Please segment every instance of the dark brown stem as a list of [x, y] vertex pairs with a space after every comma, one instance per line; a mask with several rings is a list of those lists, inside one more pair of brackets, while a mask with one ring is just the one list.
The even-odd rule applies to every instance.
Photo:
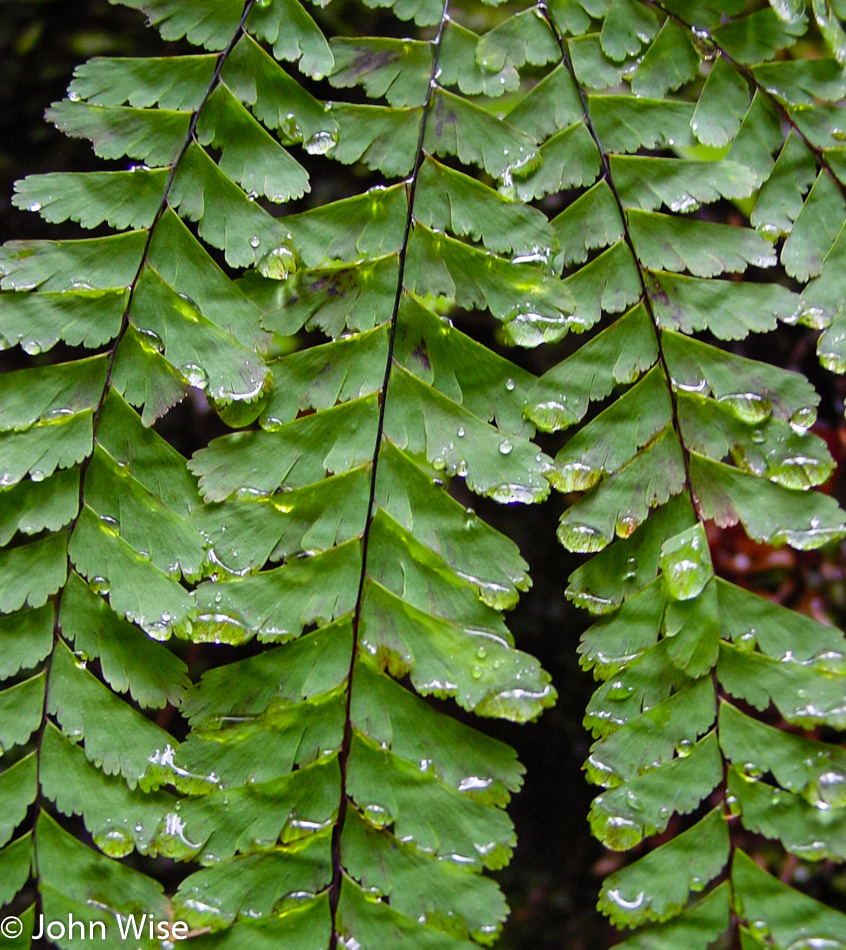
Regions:
[[576, 75], [568, 49], [567, 42], [551, 16], [544, 0], [540, 0], [538, 8], [556, 38], [561, 54], [562, 61], [572, 78], [578, 93], [587, 127], [601, 158], [604, 178], [614, 198], [622, 223], [624, 239], [635, 264], [641, 289], [641, 298], [654, 330], [658, 355], [658, 362], [665, 379], [671, 403], [673, 427], [681, 449], [685, 476], [685, 487], [694, 510], [698, 515], [698, 506], [692, 484], [690, 473], [689, 452], [682, 433], [675, 389], [664, 353], [660, 327], [649, 292], [644, 269], [637, 254], [629, 225], [627, 214], [612, 174], [609, 155], [603, 146], [592, 119], [588, 99]]
[[398, 271], [395, 296], [392, 311], [384, 374], [380, 390], [378, 423], [372, 459], [368, 501], [362, 537], [361, 564], [357, 593], [352, 618], [352, 637], [350, 663], [346, 679], [346, 697], [344, 734], [339, 754], [340, 784], [340, 799], [337, 820], [333, 828], [331, 846], [332, 876], [329, 892], [331, 931], [329, 950], [336, 950], [339, 937], [336, 926], [337, 912], [343, 879], [341, 843], [348, 805], [347, 782], [347, 771], [353, 735], [352, 716], [352, 696], [354, 675], [359, 643], [359, 633], [367, 570], [369, 544], [374, 514], [379, 457], [383, 437], [388, 388], [391, 375], [398, 317], [404, 288], [404, 277], [409, 243], [414, 221], [414, 205], [420, 170], [425, 159], [424, 142], [433, 93], [435, 89], [442, 35], [448, 19], [449, 0], [445, 0], [437, 34], [433, 42], [433, 58], [430, 79], [422, 109], [414, 164], [407, 186], [407, 211], [402, 241], [398, 256]]
[[[111, 387], [113, 370], [118, 348], [130, 325], [130, 314], [136, 290], [149, 254], [155, 230], [168, 206], [169, 195], [181, 163], [194, 139], [200, 114], [219, 81], [222, 68], [241, 36], [247, 17], [257, 0], [246, 0], [238, 25], [228, 45], [219, 54], [213, 75], [199, 105], [192, 116], [184, 143], [171, 168], [161, 200], [148, 232], [137, 269], [129, 287], [120, 327], [109, 350], [105, 381], [92, 414], [92, 452], [80, 464], [79, 477], [78, 510], [66, 529], [69, 549], [71, 539], [84, 509], [85, 501], [85, 478], [93, 456], [101, 413]], [[53, 648], [46, 662], [45, 691], [40, 728], [36, 743], [37, 795], [34, 804], [36, 819], [42, 806], [41, 778], [40, 773], [42, 744], [48, 720], [48, 699], [53, 656], [61, 638], [60, 614], [63, 597], [73, 566], [68, 552], [66, 562], [66, 581], [57, 594], [54, 604]], [[38, 877], [37, 848], [33, 848], [33, 874]]]
[[[601, 157], [605, 180], [613, 195], [622, 223], [624, 239], [637, 269], [642, 292], [642, 301], [652, 324], [656, 341], [659, 365], [665, 380], [671, 402], [673, 426], [684, 461], [685, 488], [698, 521], [703, 521], [691, 480], [689, 463], [690, 451], [686, 445], [681, 428], [676, 391], [663, 349], [661, 330], [649, 292], [644, 268], [639, 259], [632, 236], [625, 208], [613, 178], [609, 155], [603, 146], [591, 117], [589, 101], [577, 77], [568, 52], [567, 41], [558, 29], [543, 0], [539, 0], [538, 7], [556, 38], [561, 52], [562, 62], [569, 71], [579, 95], [586, 124]], [[727, 813], [727, 763], [724, 762], [724, 776], [719, 790], [724, 809]], [[712, 672], [712, 678], [718, 705], [721, 692], [716, 674]], [[732, 854], [735, 846], [734, 838], [730, 834], [730, 843]], [[732, 922], [733, 935], [736, 939], [736, 923]]]

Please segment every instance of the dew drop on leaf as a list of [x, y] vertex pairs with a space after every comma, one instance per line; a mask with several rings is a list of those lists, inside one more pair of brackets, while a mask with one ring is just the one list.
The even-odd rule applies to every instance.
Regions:
[[179, 368], [180, 372], [186, 380], [190, 386], [201, 389], [206, 389], [209, 383], [208, 376], [203, 368], [195, 364], [187, 364]]
[[772, 414], [772, 405], [769, 399], [758, 394], [750, 392], [726, 394], [718, 398], [718, 402], [729, 407], [739, 419], [749, 424], [758, 425], [765, 421]]
[[119, 829], [113, 828], [94, 835], [94, 842], [103, 853], [112, 858], [122, 858], [134, 851], [134, 842], [129, 834]]
[[816, 423], [817, 415], [815, 408], [805, 407], [794, 412], [790, 419], [790, 425], [797, 433], [803, 433], [812, 427]]
[[714, 574], [705, 531], [700, 523], [670, 539], [664, 543], [661, 550], [660, 565], [664, 584], [669, 596], [676, 600], [688, 600], [697, 597]]
[[846, 806], [846, 774], [838, 770], [830, 769], [822, 774], [812, 783], [807, 792], [808, 799], [817, 806], [823, 805], [828, 807], [841, 808]]
[[599, 530], [592, 526], [584, 524], [575, 524], [567, 522], [561, 522], [557, 533], [560, 541], [567, 549], [575, 553], [594, 553], [602, 550], [607, 546], [608, 541]]
[[138, 328], [137, 332], [141, 338], [142, 344], [146, 344], [152, 347], [157, 353], [163, 353], [165, 349], [164, 342], [158, 333], [150, 329], [142, 328]]
[[258, 262], [257, 267], [258, 272], [264, 277], [277, 280], [285, 280], [292, 276], [297, 271], [299, 264], [295, 251], [289, 246], [282, 244], [266, 253]]
[[304, 147], [307, 152], [312, 155], [324, 155], [337, 145], [338, 137], [334, 132], [322, 130], [315, 133], [307, 140], [304, 143]]
[[718, 49], [707, 30], [699, 29], [694, 26], [691, 30], [691, 36], [694, 46], [702, 59], [708, 61], [715, 59]]

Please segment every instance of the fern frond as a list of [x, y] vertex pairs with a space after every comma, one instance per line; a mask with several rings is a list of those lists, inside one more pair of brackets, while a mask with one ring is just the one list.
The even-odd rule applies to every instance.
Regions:
[[[167, 40], [183, 37], [210, 52], [168, 59], [93, 60], [76, 72], [67, 100], [52, 107], [48, 117], [67, 134], [90, 139], [98, 156], [146, 163], [130, 170], [32, 176], [18, 184], [14, 203], [51, 221], [118, 229], [115, 236], [6, 244], [1, 255], [5, 339], [34, 355], [62, 341], [99, 350], [90, 358], [19, 371], [0, 392], [4, 452], [4, 610], [18, 624], [2, 704], [16, 710], [4, 720], [3, 749], [25, 747], [1, 786], [14, 788], [5, 845], [35, 807], [35, 831], [6, 845], [3, 900], [34, 894], [40, 910], [96, 902], [98, 919], [127, 914], [126, 894], [153, 916], [183, 920], [229, 945], [364, 945], [465, 946], [493, 941], [507, 913], [499, 888], [476, 872], [508, 863], [515, 833], [503, 809], [523, 774], [513, 752], [418, 698], [453, 698], [464, 710], [521, 722], [536, 717], [556, 696], [537, 660], [517, 649], [501, 615], [530, 584], [517, 547], [446, 493], [443, 479], [456, 476], [472, 491], [510, 504], [537, 501], [548, 495], [551, 461], [530, 442], [534, 430], [521, 411], [534, 377], [456, 329], [444, 311], [488, 310], [513, 340], [533, 346], [567, 332], [576, 296], [547, 266], [557, 240], [545, 217], [448, 161], [519, 181], [541, 160], [534, 135], [496, 120], [470, 96], [514, 91], [520, 82], [508, 32], [486, 39], [497, 68], [475, 56], [484, 41], [438, 6], [396, 6], [397, 16], [440, 25], [430, 40], [334, 39], [330, 45], [298, 2], [195, 4], [181, 0], [137, 3]], [[280, 218], [268, 209], [308, 193], [310, 161], [296, 158], [296, 149], [409, 179]], [[148, 427], [182, 399], [188, 386], [201, 390], [235, 432], [200, 450], [189, 465]], [[270, 643], [257, 655], [212, 670], [192, 688], [181, 660], [162, 643], [174, 632], [197, 643]], [[200, 864], [168, 898], [152, 879], [104, 869], [132, 851]], [[321, 103], [279, 60], [343, 89], [356, 84], [389, 104]], [[182, 745], [141, 710], [181, 704], [192, 726]], [[329, 341], [279, 357], [279, 335], [321, 330]], [[59, 821], [79, 815], [103, 856], [77, 842]], [[539, 20], [541, 50], [527, 60], [545, 63], [557, 48]], [[57, 886], [56, 863], [81, 869], [72, 887]], [[22, 849], [32, 854], [34, 887], [19, 876]], [[96, 897], [96, 877], [115, 885], [107, 901]], [[249, 268], [236, 281], [227, 268]]]
[[[27, 947], [37, 914], [113, 924], [134, 912], [187, 923], [208, 947], [457, 948], [494, 943], [508, 911], [498, 885], [482, 873], [508, 864], [516, 838], [505, 808], [523, 777], [514, 751], [451, 715], [444, 699], [475, 715], [526, 723], [555, 701], [555, 688], [537, 660], [517, 647], [504, 617], [531, 583], [519, 549], [465, 505], [469, 492], [507, 505], [542, 502], [553, 488], [567, 496], [557, 535], [569, 550], [596, 555], [571, 575], [568, 596], [596, 616], [579, 647], [581, 665], [600, 681], [584, 717], [593, 737], [586, 775], [601, 787], [588, 821], [606, 847], [640, 854], [603, 882], [598, 907], [618, 928], [640, 928], [624, 948], [841, 945], [846, 919], [757, 865], [750, 842], [759, 834], [803, 861], [843, 860], [846, 765], [834, 735], [846, 728], [844, 634], [717, 577], [708, 542], [716, 529], [739, 524], [752, 541], [810, 551], [846, 535], [846, 515], [823, 490], [835, 463], [813, 428], [820, 397], [802, 375], [745, 357], [744, 340], [787, 323], [818, 330], [823, 365], [846, 370], [842, 269], [846, 176], [837, 108], [846, 91], [843, 4], [712, 0], [558, 0], [478, 20], [440, 0], [366, 0], [398, 21], [377, 37], [323, 35], [330, 18], [293, 0], [125, 0], [170, 39], [201, 48], [181, 57], [91, 60], [47, 116], [65, 134], [89, 140], [100, 159], [137, 163], [129, 168], [30, 176], [17, 184], [13, 204], [51, 221], [120, 232], [56, 241], [13, 241], [0, 248], [0, 342], [25, 354], [0, 387], [0, 900], [21, 913]], [[193, 389], [228, 427], [186, 461], [152, 426]], [[539, 367], [551, 342], [560, 361], [538, 377], [484, 343], [527, 346]], [[120, 860], [133, 853], [193, 864], [160, 882]], [[535, 431], [578, 430], [547, 454], [532, 442]], [[344, 191], [314, 186], [330, 161], [344, 170]], [[831, 55], [799, 55], [812, 22]], [[322, 102], [328, 86], [351, 101]]]
[[[809, 132], [833, 121], [828, 104], [843, 96], [843, 71], [835, 60], [788, 59], [785, 54], [808, 29], [808, 18], [785, 4], [748, 12], [743, 3], [686, 4], [617, 0], [601, 5], [557, 4], [538, 8], [559, 46], [558, 63], [579, 90], [581, 110], [564, 133], [544, 128], [541, 150], [569, 175], [557, 183], [544, 162], [517, 190], [529, 199], [574, 186], [578, 192], [552, 222], [563, 249], [556, 261], [588, 328], [604, 319], [599, 333], [538, 380], [525, 408], [529, 419], [550, 432], [582, 423], [593, 402], [603, 405], [558, 452], [548, 476], [555, 488], [572, 496], [558, 528], [560, 541], [573, 552], [602, 552], [572, 575], [568, 595], [599, 617], [581, 640], [582, 665], [602, 681], [584, 719], [596, 738], [586, 768], [589, 779], [605, 788], [590, 808], [592, 831], [611, 849], [628, 850], [672, 827], [672, 835], [604, 882], [598, 907], [617, 927], [644, 927], [622, 947], [705, 947], [726, 930], [739, 930], [744, 947], [842, 941], [843, 915], [809, 907], [800, 925], [792, 903], [785, 929], [774, 901], [759, 900], [769, 878], [743, 854], [739, 827], [774, 840], [803, 860], [842, 859], [842, 843], [830, 819], [841, 810], [839, 753], [818, 740], [817, 728], [843, 729], [843, 635], [716, 578], [704, 525], [741, 525], [751, 540], [809, 550], [844, 536], [844, 514], [833, 499], [815, 491], [834, 471], [827, 446], [811, 432], [819, 399], [804, 378], [721, 350], [690, 335], [705, 331], [718, 340], [735, 340], [797, 322], [824, 329], [844, 305], [843, 288], [824, 262], [838, 259], [844, 191], [828, 146]], [[631, 93], [596, 94], [602, 83], [579, 63], [581, 45], [597, 31], [607, 65], [622, 63], [615, 86], [630, 83]], [[733, 200], [755, 227], [726, 226], [709, 207], [720, 200]], [[744, 712], [774, 709], [808, 737], [791, 736]], [[834, 326], [819, 341], [830, 365], [837, 368], [840, 335]], [[779, 263], [786, 277], [767, 276]], [[838, 48], [833, 24], [828, 41]]]

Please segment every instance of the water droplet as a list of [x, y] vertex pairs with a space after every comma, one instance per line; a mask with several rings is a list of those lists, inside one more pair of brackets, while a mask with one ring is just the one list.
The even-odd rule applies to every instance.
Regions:
[[627, 700], [634, 692], [634, 687], [625, 683], [623, 680], [615, 680], [609, 684], [606, 693], [608, 700], [617, 701]]
[[256, 248], [260, 245], [261, 241], [257, 235], [252, 235], [249, 242], [251, 247]]
[[80, 93], [72, 88], [68, 93], [68, 99], [72, 102], [79, 102], [81, 99]]
[[766, 437], [764, 433], [761, 429], [757, 429], [752, 432], [750, 437], [752, 442], [757, 444], [761, 444], [766, 441]]
[[503, 321], [503, 327], [509, 343], [528, 348], [536, 347], [544, 343], [555, 342], [563, 337], [571, 326], [576, 326], [582, 321], [577, 317], [568, 317], [563, 314], [550, 315], [538, 313], [531, 308], [531, 303], [527, 301], [525, 305], [516, 307], [506, 314]]
[[[827, 480], [833, 469], [831, 461], [797, 453], [789, 456], [778, 459], [775, 463], [767, 467], [766, 474], [770, 480], [789, 488], [804, 490], [822, 483]], [[819, 527], [819, 523], [810, 527]]]
[[89, 579], [89, 585], [93, 592], [97, 594], [106, 595], [110, 592], [110, 585], [107, 579], [100, 575], [96, 575]]
[[513, 451], [513, 446], [511, 442], [506, 438], [500, 442], [498, 447], [500, 454], [504, 455], [508, 455]]
[[471, 674], [473, 678], [477, 680], [481, 678], [482, 674], [482, 669], [478, 665], [472, 666]]
[[299, 264], [295, 251], [290, 247], [283, 244], [269, 251], [258, 261], [257, 270], [264, 277], [277, 280], [286, 280], [297, 271]]
[[808, 797], [811, 802], [819, 807], [821, 805], [838, 808], [846, 807], [846, 774], [838, 770], [831, 769], [820, 775], [808, 790]]
[[42, 351], [42, 347], [36, 340], [25, 340], [21, 342], [21, 347], [26, 354], [33, 356], [38, 356]]
[[506, 390], [510, 392], [515, 390], [515, 382], [513, 378], [507, 378], [505, 385]]
[[772, 405], [769, 399], [756, 393], [748, 392], [728, 394], [719, 397], [718, 402], [727, 406], [743, 421], [750, 424], [757, 425], [765, 421], [772, 414]]
[[603, 550], [609, 542], [596, 527], [585, 524], [576, 524], [563, 521], [559, 525], [557, 534], [560, 541], [567, 549], [575, 553], [593, 553]]
[[483, 647], [479, 647], [476, 654], [479, 659], [484, 659], [487, 654], [487, 650]]
[[315, 133], [307, 140], [304, 143], [304, 147], [307, 152], [312, 155], [323, 155], [330, 151], [337, 144], [338, 136], [336, 132], [323, 130]]
[[547, 400], [531, 408], [530, 417], [543, 431], [554, 431], [568, 426], [577, 421], [579, 417], [565, 406], [566, 398], [562, 393], [556, 400]]
[[42, 207], [41, 203], [36, 201], [30, 204], [29, 208], [30, 212], [36, 212], [40, 211]]
[[38, 469], [32, 469], [29, 474], [30, 478], [33, 482], [39, 482], [43, 481], [45, 477], [45, 473]]
[[180, 372], [186, 380], [190, 386], [201, 389], [206, 389], [208, 386], [208, 376], [203, 368], [195, 364], [187, 364], [179, 368]]
[[[608, 816], [601, 830], [601, 837], [604, 844], [614, 850], [629, 850], [634, 847], [642, 840], [643, 831], [640, 825], [629, 819], [619, 816]], [[602, 795], [595, 800], [595, 805], [601, 801]]]
[[541, 487], [533, 487], [522, 484], [512, 483], [507, 483], [493, 487], [488, 494], [495, 501], [501, 504], [530, 504], [545, 498], [545, 490]]
[[383, 827], [389, 823], [391, 819], [390, 813], [381, 805], [375, 803], [371, 803], [364, 806], [363, 811], [370, 823], [377, 827]]
[[636, 910], [642, 907], [645, 901], [645, 896], [644, 892], [640, 892], [630, 899], [624, 897], [619, 889], [610, 889], [607, 893], [608, 898], [621, 909], [625, 911], [629, 911]]
[[752, 652], [755, 648], [757, 644], [757, 636], [756, 631], [754, 628], [735, 638], [734, 643], [737, 648], [744, 652]]
[[638, 523], [636, 518], [630, 515], [627, 515], [620, 518], [616, 525], [616, 532], [619, 537], [624, 538], [630, 537], [638, 527]]
[[478, 791], [486, 789], [490, 787], [492, 783], [492, 778], [483, 778], [475, 776], [469, 776], [462, 779], [458, 786], [458, 790], [462, 792], [471, 791]]
[[669, 596], [676, 600], [689, 600], [698, 596], [713, 576], [713, 569], [705, 531], [701, 523], [664, 542], [661, 549], [660, 564], [664, 584]]
[[817, 417], [817, 413], [815, 409], [811, 407], [804, 407], [794, 412], [789, 421], [792, 429], [800, 434], [805, 432], [815, 424]]
[[93, 836], [95, 844], [103, 853], [112, 858], [121, 858], [126, 856], [134, 850], [134, 842], [130, 835], [124, 831], [116, 828], [111, 828]]
[[137, 331], [142, 339], [142, 344], [147, 344], [153, 348], [157, 353], [163, 353], [165, 349], [164, 342], [158, 333], [150, 329], [144, 328], [138, 328]]
[[716, 57], [718, 50], [717, 46], [707, 30], [692, 27], [691, 29], [693, 44], [702, 59], [708, 61], [712, 60]]
[[690, 755], [694, 746], [694, 742], [689, 739], [683, 739], [676, 745], [675, 749], [676, 753], [679, 758], [685, 758]]

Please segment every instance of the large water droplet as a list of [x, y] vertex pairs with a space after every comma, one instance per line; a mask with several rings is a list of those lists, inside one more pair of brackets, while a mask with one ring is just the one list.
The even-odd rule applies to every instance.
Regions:
[[821, 774], [808, 790], [808, 799], [818, 806], [823, 805], [830, 807], [841, 808], [846, 806], [846, 775], [841, 771], [832, 769]]
[[539, 313], [531, 309], [531, 304], [521, 307], [517, 307], [504, 316], [503, 327], [509, 342], [529, 349], [545, 343], [555, 342], [563, 337], [571, 325], [576, 322], [575, 318], [569, 319], [562, 314], [552, 316]]
[[109, 582], [102, 576], [96, 575], [89, 580], [89, 586], [96, 594], [107, 595], [110, 590]]
[[641, 908], [645, 901], [645, 894], [641, 891], [629, 898], [624, 897], [622, 893], [619, 889], [610, 889], [607, 893], [608, 898], [621, 909], [628, 912]]
[[766, 475], [772, 481], [789, 488], [803, 490], [821, 484], [827, 480], [833, 469], [834, 463], [797, 453], [779, 460], [767, 468]]
[[557, 533], [560, 541], [567, 549], [575, 553], [593, 553], [603, 550], [607, 545], [609, 541], [597, 528], [586, 524], [573, 523], [562, 521], [559, 525]]
[[554, 486], [560, 491], [566, 493], [577, 491], [584, 491], [595, 485], [601, 478], [603, 473], [582, 462], [574, 461], [565, 463], [552, 469], [549, 476]]
[[158, 333], [150, 329], [144, 328], [138, 328], [137, 331], [141, 339], [143, 344], [147, 344], [159, 353], [163, 353], [165, 348], [164, 342]]
[[337, 144], [338, 138], [337, 133], [330, 131], [323, 130], [315, 133], [307, 140], [304, 143], [304, 147], [307, 152], [312, 155], [323, 155], [330, 151]]
[[758, 425], [766, 420], [772, 414], [772, 405], [769, 399], [756, 393], [746, 392], [722, 395], [718, 400], [719, 403], [726, 405], [743, 421], [750, 424]]
[[134, 850], [134, 841], [128, 833], [120, 829], [114, 828], [109, 829], [98, 833], [93, 836], [96, 845], [106, 855], [113, 858], [121, 858], [126, 856]]
[[498, 449], [501, 455], [508, 455], [513, 451], [513, 446], [511, 442], [507, 438], [502, 440], [499, 444]]
[[290, 247], [283, 244], [271, 250], [260, 259], [257, 264], [257, 270], [264, 277], [277, 280], [286, 280], [297, 271], [299, 264], [295, 251]]
[[382, 806], [375, 803], [370, 803], [363, 806], [363, 811], [370, 823], [377, 827], [383, 827], [389, 823], [391, 819], [391, 814]]
[[708, 61], [715, 59], [718, 52], [717, 46], [711, 37], [707, 30], [691, 27], [691, 37], [694, 46], [702, 59]]
[[801, 434], [805, 432], [815, 424], [817, 417], [817, 413], [815, 409], [811, 407], [804, 407], [794, 412], [790, 419], [790, 425], [793, 430]]
[[670, 539], [662, 545], [660, 563], [664, 585], [670, 597], [676, 600], [689, 600], [698, 596], [713, 576], [713, 569], [705, 531], [700, 523]]
[[609, 816], [600, 831], [602, 842], [609, 848], [620, 851], [629, 850], [637, 845], [642, 840], [643, 831], [640, 825], [633, 821], [620, 816]]
[[190, 386], [201, 389], [206, 389], [209, 383], [208, 376], [203, 368], [195, 364], [188, 364], [180, 367], [180, 372], [187, 381]]

